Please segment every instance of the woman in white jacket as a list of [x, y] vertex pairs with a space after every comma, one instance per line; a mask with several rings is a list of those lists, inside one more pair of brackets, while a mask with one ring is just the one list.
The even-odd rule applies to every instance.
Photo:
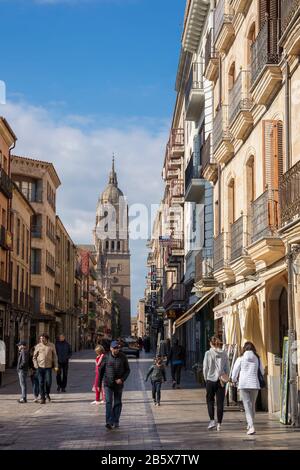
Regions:
[[260, 384], [258, 376], [258, 371], [259, 367], [262, 375], [264, 375], [264, 370], [254, 345], [250, 342], [246, 342], [243, 348], [242, 354], [243, 355], [236, 360], [232, 373], [232, 382], [238, 382], [238, 388], [240, 392], [244, 407], [248, 426], [247, 429], [247, 434], [250, 435], [255, 434], [254, 422], [256, 401], [260, 388]]

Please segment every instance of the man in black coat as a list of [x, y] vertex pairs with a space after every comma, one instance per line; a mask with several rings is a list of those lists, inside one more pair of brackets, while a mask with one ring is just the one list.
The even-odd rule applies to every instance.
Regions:
[[17, 344], [19, 352], [17, 365], [17, 369], [22, 396], [18, 401], [20, 402], [18, 403], [27, 403], [27, 377], [29, 365], [29, 355], [28, 351], [27, 344], [25, 341], [21, 341]]
[[57, 385], [57, 391], [60, 392], [60, 391], [65, 392], [67, 384], [68, 370], [69, 360], [72, 354], [72, 350], [70, 344], [66, 341], [65, 337], [62, 333], [55, 345], [58, 359]]
[[106, 429], [118, 428], [122, 407], [122, 396], [124, 383], [129, 375], [130, 371], [127, 356], [120, 351], [120, 347], [118, 341], [112, 341], [110, 347], [110, 352], [105, 357], [100, 365], [98, 386], [100, 391], [103, 380], [104, 382], [106, 405]]

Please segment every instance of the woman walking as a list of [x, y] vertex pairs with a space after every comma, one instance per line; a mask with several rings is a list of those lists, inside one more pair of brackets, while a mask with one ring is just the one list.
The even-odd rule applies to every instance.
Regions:
[[252, 435], [256, 433], [254, 424], [256, 400], [263, 381], [264, 369], [261, 363], [261, 361], [252, 342], [246, 342], [243, 348], [242, 355], [235, 363], [232, 374], [232, 382], [238, 382], [238, 388], [240, 392], [244, 407], [248, 426], [247, 427], [247, 434]]
[[[216, 337], [212, 337], [210, 341], [210, 350], [207, 351], [204, 358], [203, 369], [203, 373], [206, 384], [206, 389], [207, 393], [206, 397], [207, 401], [208, 412], [210, 420], [208, 427], [208, 429], [212, 429], [216, 428], [220, 432], [223, 419], [225, 392], [225, 385], [229, 378], [228, 375], [230, 370], [228, 357], [226, 352], [222, 350], [222, 342]], [[215, 397], [216, 395], [217, 407], [217, 425], [215, 421]]]
[[92, 391], [94, 391], [96, 395], [95, 400], [90, 404], [96, 405], [101, 404], [105, 402], [105, 394], [103, 385], [100, 390], [98, 386], [99, 376], [99, 368], [102, 362], [105, 355], [105, 350], [103, 346], [99, 345], [95, 348], [96, 357], [95, 364], [96, 362], [95, 375], [95, 379]]

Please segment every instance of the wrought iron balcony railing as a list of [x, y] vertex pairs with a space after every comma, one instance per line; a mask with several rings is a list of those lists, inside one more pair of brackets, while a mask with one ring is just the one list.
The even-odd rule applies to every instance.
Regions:
[[281, 179], [279, 192], [280, 200], [280, 205], [281, 225], [283, 226], [287, 224], [300, 217], [300, 161], [298, 161], [292, 168], [285, 173]]
[[228, 265], [229, 257], [228, 255], [230, 246], [229, 247], [228, 233], [224, 232], [217, 236], [214, 240], [214, 271], [216, 271], [222, 268], [223, 267]]
[[280, 36], [282, 37], [287, 31], [292, 23], [292, 21], [296, 13], [300, 13], [300, 0], [280, 0], [281, 12], [281, 23]]
[[201, 177], [201, 166], [199, 163], [198, 165], [194, 163], [194, 159], [193, 156], [192, 156], [186, 168], [185, 173], [185, 188], [187, 189], [191, 183], [193, 179], [200, 179]]
[[251, 82], [252, 86], [253, 86], [263, 70], [266, 65], [274, 65], [279, 63], [280, 56], [278, 50], [278, 20], [273, 20], [267, 19], [264, 24], [255, 41], [251, 47]]
[[203, 67], [202, 63], [195, 62], [192, 65], [188, 81], [186, 87], [185, 93], [185, 97], [186, 107], [187, 107], [190, 97], [191, 91], [194, 90], [203, 90]]
[[214, 47], [214, 40], [213, 29], [211, 29], [207, 37], [205, 48], [205, 61], [204, 65], [205, 69], [206, 70], [209, 64], [210, 60], [219, 58], [218, 57], [218, 54]]
[[0, 299], [1, 299], [6, 302], [10, 302], [11, 300], [11, 285], [8, 283], [2, 280], [0, 280]]
[[251, 240], [253, 244], [260, 239], [270, 237], [276, 236], [276, 231], [278, 227], [279, 217], [278, 195], [278, 191], [272, 190], [267, 190], [259, 197], [252, 203], [252, 235]]
[[6, 197], [11, 198], [12, 196], [12, 190], [13, 186], [11, 178], [7, 175], [3, 168], [0, 167], [0, 189]]
[[184, 193], [184, 184], [183, 180], [172, 180], [170, 188], [171, 197], [183, 197]]
[[241, 217], [234, 222], [231, 226], [230, 252], [230, 256], [231, 262], [245, 255], [245, 251], [250, 242], [249, 231], [248, 217], [245, 215], [241, 215]]
[[203, 172], [204, 172], [208, 165], [215, 163], [214, 162], [212, 152], [212, 147], [211, 142], [212, 144], [211, 134], [209, 134], [206, 140], [202, 149], [201, 156]]
[[214, 41], [215, 43], [221, 31], [224, 24], [228, 23], [232, 23], [233, 19], [233, 15], [230, 11], [230, 7], [229, 2], [228, 0], [219, 0], [216, 7], [214, 17]]
[[250, 71], [242, 70], [239, 74], [232, 88], [229, 92], [229, 124], [230, 126], [241, 111], [249, 111], [251, 108], [253, 103], [251, 97], [250, 90], [250, 86], [251, 76]]
[[31, 236], [34, 238], [42, 238], [42, 226], [40, 225], [32, 225], [31, 228]]
[[168, 289], [164, 296], [164, 298], [163, 302], [164, 308], [169, 308], [172, 304], [177, 303], [183, 303], [185, 298], [185, 288], [184, 284], [175, 283]]
[[222, 105], [217, 112], [213, 121], [213, 151], [215, 152], [223, 140], [231, 140], [231, 134], [229, 130], [228, 106], [229, 105]]
[[184, 146], [184, 129], [182, 128], [173, 128], [171, 131], [169, 143], [169, 147], [171, 151], [171, 158], [172, 156], [172, 151], [181, 150]]
[[203, 248], [197, 256], [196, 254], [195, 265], [195, 282], [198, 282], [203, 279], [212, 279], [213, 277], [213, 249], [205, 248]]

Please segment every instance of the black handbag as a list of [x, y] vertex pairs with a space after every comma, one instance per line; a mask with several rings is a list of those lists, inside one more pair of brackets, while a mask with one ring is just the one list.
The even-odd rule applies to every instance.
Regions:
[[257, 372], [259, 383], [261, 389], [266, 388], [266, 383], [264, 377], [261, 372], [260, 367], [260, 358], [258, 358], [258, 370]]

